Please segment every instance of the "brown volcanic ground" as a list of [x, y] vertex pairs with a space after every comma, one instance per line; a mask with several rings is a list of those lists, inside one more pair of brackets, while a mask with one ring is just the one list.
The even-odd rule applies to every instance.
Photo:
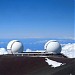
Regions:
[[0, 75], [70, 75], [71, 72], [73, 74], [71, 75], [75, 75], [75, 59], [63, 58], [57, 57], [59, 58], [48, 57], [51, 59], [63, 62], [64, 64], [65, 62], [68, 63], [64, 65], [56, 68], [50, 68], [52, 67], [48, 65], [45, 61], [45, 57], [31, 57], [19, 56], [15, 56], [11, 55], [13, 56], [0, 56]]

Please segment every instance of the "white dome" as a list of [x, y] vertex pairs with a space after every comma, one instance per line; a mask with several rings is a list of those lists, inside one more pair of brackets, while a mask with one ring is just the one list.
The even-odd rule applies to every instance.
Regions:
[[44, 49], [45, 49], [47, 53], [58, 54], [61, 52], [61, 45], [59, 44], [60, 43], [55, 40], [51, 40], [49, 41], [45, 44]]
[[13, 40], [9, 42], [7, 46], [7, 50], [10, 55], [10, 53], [14, 53], [19, 52], [17, 53], [23, 52], [23, 48], [24, 48], [22, 43], [20, 41], [16, 40]]

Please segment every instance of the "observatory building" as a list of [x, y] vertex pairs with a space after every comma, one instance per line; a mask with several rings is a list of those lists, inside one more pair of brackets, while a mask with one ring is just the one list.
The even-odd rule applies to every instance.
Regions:
[[[9, 42], [7, 46], [7, 49], [4, 48], [0, 48], [0, 54], [15, 54], [15, 53], [24, 53], [23, 51], [24, 51], [24, 47], [23, 47], [23, 44], [19, 41], [18, 40], [13, 40]], [[47, 54], [48, 53], [48, 54], [60, 54], [61, 51], [61, 46], [60, 43], [57, 41], [56, 40], [49, 40], [47, 43], [45, 43], [45, 45], [44, 45], [44, 49], [45, 50], [43, 54]], [[42, 52], [33, 52], [37, 54], [39, 53], [42, 53]], [[25, 52], [25, 54], [27, 54], [27, 52]], [[33, 53], [32, 51], [31, 53]], [[28, 52], [29, 53], [29, 52]]]
[[61, 50], [61, 46], [58, 41], [54, 40], [51, 40], [47, 42], [44, 46], [44, 48], [46, 53], [55, 54], [60, 54]]
[[55, 40], [49, 40], [46, 44], [45, 42], [44, 48], [44, 52], [23, 52], [24, 50], [23, 44], [19, 41], [17, 40], [13, 40], [9, 42], [7, 46], [7, 49], [3, 48], [0, 48], [0, 55], [5, 54], [13, 54], [17, 53], [22, 54], [20, 53], [25, 54], [33, 54], [34, 55], [39, 53], [40, 54], [60, 54], [62, 49], [61, 50], [61, 46], [59, 42]]
[[13, 40], [9, 42], [7, 46], [7, 50], [9, 54], [18, 53], [19, 53], [23, 52], [24, 48], [22, 43], [20, 41], [16, 40]]

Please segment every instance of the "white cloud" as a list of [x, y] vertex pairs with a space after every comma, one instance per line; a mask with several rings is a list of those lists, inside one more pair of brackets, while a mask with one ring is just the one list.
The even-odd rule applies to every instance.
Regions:
[[36, 50], [34, 51], [28, 48], [29, 49], [25, 49], [27, 50], [23, 52], [45, 52], [45, 50]]
[[7, 54], [8, 54], [8, 53], [5, 48], [0, 48], [0, 55]]
[[66, 44], [66, 45], [62, 47], [62, 49], [61, 53], [62, 53], [66, 56], [70, 58], [75, 58], [75, 43], [71, 43], [73, 44], [70, 43]]
[[45, 52], [45, 50], [37, 50], [34, 52]]
[[26, 52], [32, 52], [32, 50], [28, 48], [27, 50], [26, 48]]
[[37, 41], [33, 44], [41, 43], [45, 43], [49, 40], [39, 40], [41, 41]]

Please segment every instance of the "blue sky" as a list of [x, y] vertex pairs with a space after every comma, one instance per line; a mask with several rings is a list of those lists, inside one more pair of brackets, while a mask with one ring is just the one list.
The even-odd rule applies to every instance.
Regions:
[[0, 0], [0, 38], [74, 38], [74, 0]]

